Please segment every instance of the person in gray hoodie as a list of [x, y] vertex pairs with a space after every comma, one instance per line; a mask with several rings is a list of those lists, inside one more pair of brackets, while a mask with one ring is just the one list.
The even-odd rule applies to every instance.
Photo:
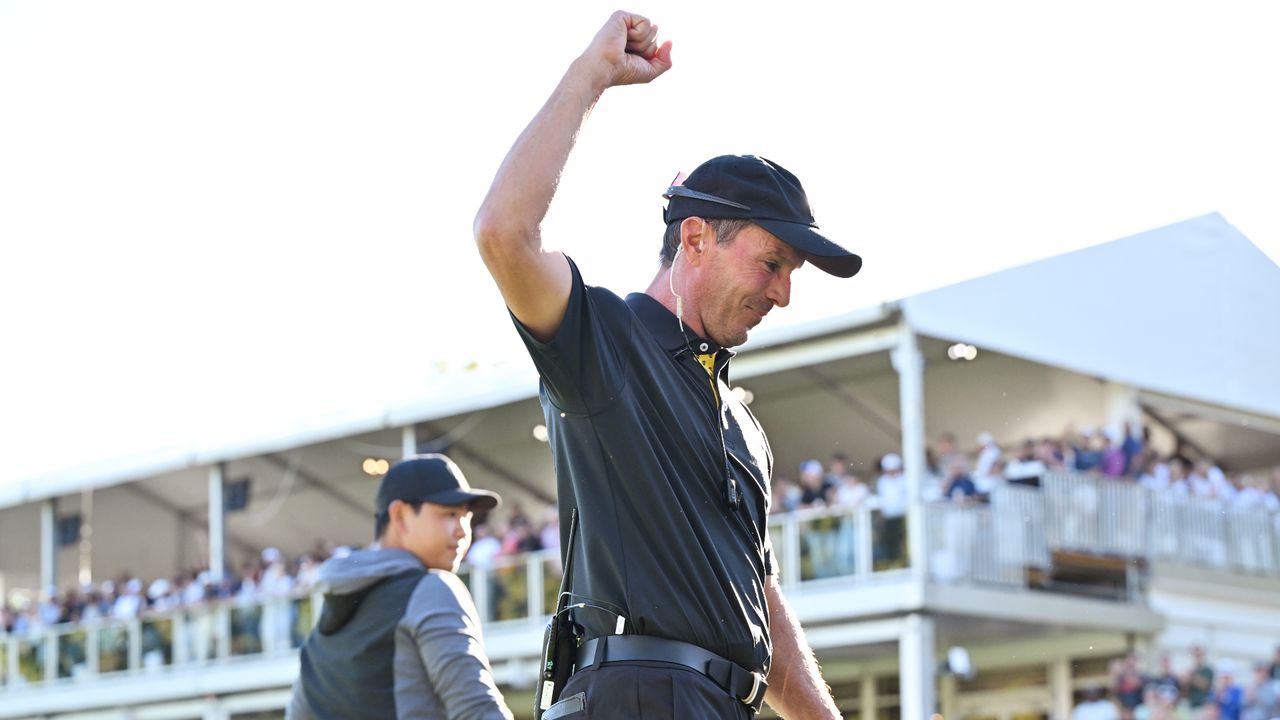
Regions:
[[496, 508], [500, 499], [495, 493], [471, 488], [457, 465], [444, 455], [419, 455], [395, 464], [382, 479], [376, 498], [375, 547], [330, 560], [320, 569], [320, 583], [326, 594], [319, 622], [302, 647], [300, 673], [285, 717], [289, 720], [359, 720], [363, 718], [429, 720], [512, 720], [511, 713], [495, 683], [483, 646], [478, 613], [465, 585], [453, 574], [470, 544], [472, 511]]

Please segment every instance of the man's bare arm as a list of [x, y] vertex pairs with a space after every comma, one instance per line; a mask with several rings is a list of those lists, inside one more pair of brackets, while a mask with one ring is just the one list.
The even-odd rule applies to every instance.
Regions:
[[587, 115], [605, 90], [616, 85], [646, 83], [670, 69], [670, 42], [657, 46], [657, 27], [643, 17], [620, 11], [613, 14], [581, 56], [574, 61], [549, 99], [516, 141], [501, 166], [476, 217], [473, 228], [479, 251], [512, 313], [540, 340], [550, 340], [560, 325], [568, 300], [572, 280], [567, 262], [560, 253], [544, 251], [539, 230], [555, 192], [559, 178]]
[[805, 638], [800, 624], [783, 595], [775, 577], [771, 576], [766, 581], [766, 594], [769, 610], [770, 630], [773, 646], [772, 665], [767, 679], [768, 687], [766, 702], [783, 718], [840, 720], [842, 716], [835, 704], [829, 688], [822, 678], [811, 648]]

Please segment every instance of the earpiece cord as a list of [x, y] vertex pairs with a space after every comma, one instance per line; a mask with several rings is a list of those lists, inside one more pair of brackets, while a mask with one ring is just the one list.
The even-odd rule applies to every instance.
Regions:
[[668, 283], [670, 292], [676, 299], [676, 314], [680, 330], [685, 342], [685, 348], [691, 355], [695, 354], [691, 345], [691, 342], [685, 327], [682, 322], [683, 306], [683, 297], [674, 290], [674, 276], [677, 262], [683, 249], [683, 244], [676, 247], [677, 249], [672, 260], [671, 269], [668, 276]]

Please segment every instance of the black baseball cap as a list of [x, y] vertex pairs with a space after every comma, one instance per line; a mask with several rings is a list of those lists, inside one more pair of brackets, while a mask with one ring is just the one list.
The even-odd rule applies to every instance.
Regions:
[[440, 454], [424, 454], [407, 458], [396, 463], [381, 479], [376, 498], [376, 513], [380, 515], [386, 513], [392, 501], [418, 502], [422, 501], [449, 506], [465, 505], [475, 510], [490, 510], [500, 504], [500, 497], [494, 492], [471, 488], [458, 466], [447, 456]]
[[824, 237], [818, 231], [805, 193], [797, 177], [768, 159], [752, 155], [723, 155], [708, 160], [693, 170], [682, 184], [673, 184], [663, 196], [669, 200], [663, 219], [668, 224], [693, 216], [717, 219], [724, 218], [749, 219], [805, 255], [806, 259], [825, 272], [838, 277], [852, 277], [861, 269], [862, 261], [860, 257]]

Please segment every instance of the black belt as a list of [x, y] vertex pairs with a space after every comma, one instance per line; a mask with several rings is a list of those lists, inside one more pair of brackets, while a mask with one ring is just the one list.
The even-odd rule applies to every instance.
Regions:
[[766, 694], [767, 684], [762, 674], [750, 671], [716, 654], [690, 643], [643, 635], [604, 636], [587, 640], [577, 652], [576, 670], [581, 670], [598, 663], [650, 661], [678, 664], [705, 675], [738, 700], [758, 711]]

